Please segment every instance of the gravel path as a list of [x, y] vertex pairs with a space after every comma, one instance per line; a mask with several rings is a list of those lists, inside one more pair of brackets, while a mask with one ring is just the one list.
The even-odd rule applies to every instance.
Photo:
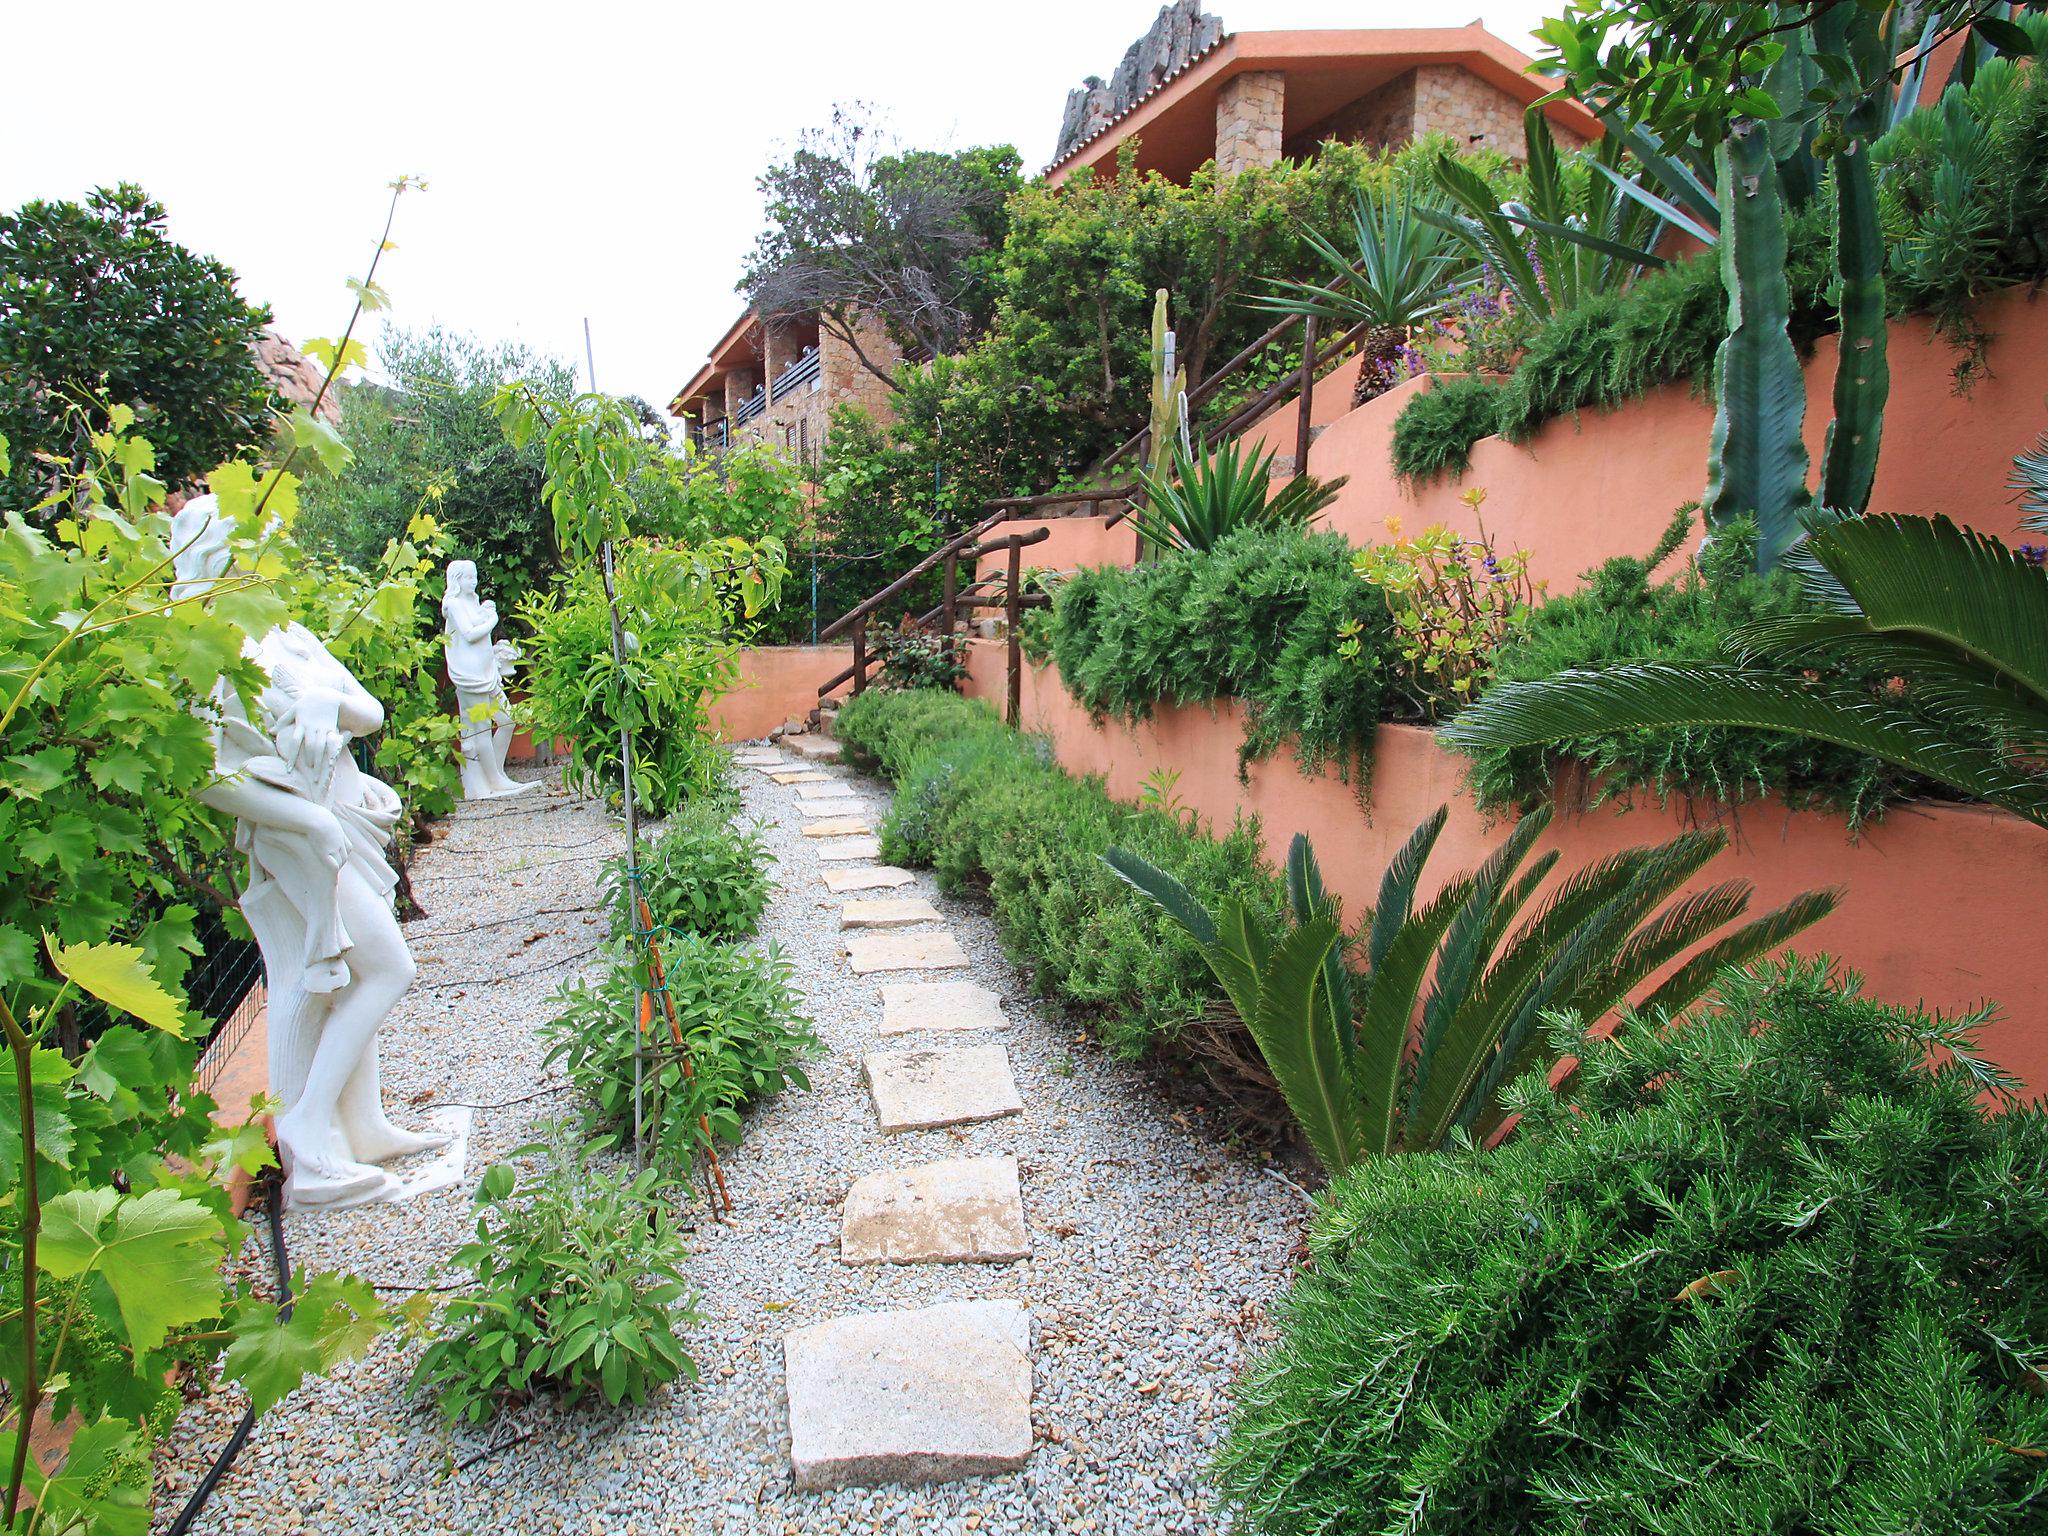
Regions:
[[[789, 957], [826, 1052], [812, 1067], [813, 1089], [758, 1106], [725, 1165], [738, 1212], [728, 1224], [699, 1221], [689, 1269], [706, 1320], [687, 1340], [705, 1375], [632, 1410], [529, 1404], [486, 1431], [453, 1432], [403, 1387], [418, 1350], [389, 1338], [333, 1379], [315, 1382], [265, 1417], [193, 1530], [203, 1532], [869, 1532], [1198, 1532], [1219, 1528], [1203, 1470], [1223, 1430], [1229, 1382], [1289, 1265], [1304, 1209], [1297, 1193], [1134, 1070], [1116, 1064], [1028, 996], [980, 904], [943, 898], [929, 874], [888, 895], [931, 898], [974, 963], [968, 977], [1003, 995], [1006, 1044], [1026, 1114], [948, 1130], [880, 1136], [859, 1063], [879, 1040], [881, 979], [852, 977], [815, 843], [800, 836], [797, 790], [741, 769], [746, 816], [760, 825], [779, 866], [762, 933]], [[508, 1104], [549, 1084], [534, 1033], [560, 980], [594, 967], [596, 863], [622, 847], [621, 830], [594, 805], [551, 788], [520, 802], [463, 809], [414, 867], [413, 886], [430, 916], [409, 929], [422, 974], [383, 1035], [386, 1093], [395, 1110], [455, 1101], [506, 1107], [478, 1111], [464, 1186], [413, 1203], [286, 1219], [294, 1265], [351, 1268], [384, 1285], [430, 1284], [433, 1264], [468, 1236], [476, 1177], [570, 1106], [562, 1093]], [[1036, 1448], [1024, 1471], [932, 1487], [798, 1493], [791, 1488], [780, 1338], [790, 1328], [856, 1312], [1002, 1297], [1025, 1301], [1032, 1317]], [[1034, 1257], [1014, 1264], [847, 1267], [837, 1257], [840, 1203], [855, 1177], [941, 1157], [1016, 1155]], [[223, 1390], [187, 1412], [165, 1446], [159, 1508], [174, 1512], [241, 1412], [237, 1393]], [[832, 765], [879, 823], [887, 790]]]

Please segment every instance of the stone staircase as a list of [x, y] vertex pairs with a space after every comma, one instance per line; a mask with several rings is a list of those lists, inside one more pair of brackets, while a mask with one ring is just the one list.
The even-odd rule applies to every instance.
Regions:
[[[1016, 1157], [934, 1158], [922, 1139], [947, 1127], [1017, 1116], [1024, 1108], [1004, 1045], [981, 1038], [1006, 1024], [998, 995], [962, 975], [970, 960], [935, 908], [924, 899], [861, 895], [911, 884], [911, 873], [879, 864], [879, 843], [843, 779], [822, 770], [840, 750], [827, 735], [786, 735], [778, 747], [743, 750], [736, 761], [794, 789], [806, 839], [814, 839], [823, 887], [845, 899], [839, 914], [851, 973], [878, 977], [884, 1011], [878, 1033], [891, 1043], [864, 1054], [863, 1070], [881, 1135], [902, 1138], [907, 1154], [900, 1166], [855, 1180], [842, 1205], [839, 1258], [848, 1265], [1003, 1264], [1031, 1256]], [[1001, 1299], [859, 1313], [792, 1330], [783, 1340], [793, 1479], [799, 1490], [883, 1483], [931, 1483], [1021, 1469], [1033, 1449], [1031, 1319], [1021, 1302]], [[889, 980], [924, 973], [954, 973], [937, 980]]]

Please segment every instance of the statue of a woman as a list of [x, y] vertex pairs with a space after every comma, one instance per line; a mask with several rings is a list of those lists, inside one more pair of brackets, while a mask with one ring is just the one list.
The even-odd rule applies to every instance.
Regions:
[[493, 641], [498, 616], [494, 603], [479, 598], [475, 562], [460, 559], [449, 564], [443, 605], [447, 672], [457, 694], [461, 724], [461, 774], [465, 799], [474, 801], [516, 794], [536, 788], [538, 783], [514, 781], [506, 772], [505, 761], [515, 732], [505, 685], [513, 675], [518, 653], [510, 641]]
[[[399, 1191], [398, 1178], [377, 1165], [399, 1156], [444, 1145], [450, 1138], [401, 1130], [382, 1111], [376, 1032], [414, 980], [415, 966], [392, 906], [397, 877], [384, 857], [401, 805], [392, 789], [358, 769], [347, 743], [382, 727], [383, 708], [313, 634], [295, 622], [273, 629], [244, 651], [268, 677], [253, 717], [225, 682], [214, 698], [217, 776], [199, 798], [238, 819], [237, 845], [249, 858], [248, 880], [239, 904], [263, 952], [267, 983], [270, 1093], [282, 1104], [274, 1124], [291, 1205], [339, 1207], [389, 1198]], [[229, 528], [211, 495], [188, 501], [172, 520], [176, 598], [202, 591], [229, 570]]]

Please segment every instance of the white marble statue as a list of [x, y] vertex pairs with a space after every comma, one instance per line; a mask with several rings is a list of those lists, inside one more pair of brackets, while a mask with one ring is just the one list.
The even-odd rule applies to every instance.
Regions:
[[513, 675], [518, 652], [511, 642], [493, 640], [498, 617], [494, 602], [479, 598], [475, 562], [459, 560], [449, 563], [443, 605], [447, 672], [457, 694], [461, 723], [461, 774], [465, 800], [476, 801], [522, 793], [538, 787], [537, 783], [512, 780], [504, 767], [514, 731], [505, 685]]
[[[213, 700], [218, 775], [199, 798], [238, 819], [237, 846], [249, 856], [248, 879], [239, 904], [263, 952], [268, 992], [269, 1087], [281, 1107], [274, 1124], [292, 1206], [334, 1208], [391, 1198], [401, 1192], [398, 1177], [378, 1165], [402, 1155], [445, 1145], [449, 1137], [405, 1131], [386, 1118], [380, 1096], [376, 1032], [415, 978], [415, 965], [393, 907], [397, 877], [384, 857], [401, 805], [392, 789], [358, 769], [348, 743], [382, 727], [383, 708], [313, 634], [295, 622], [271, 630], [244, 650], [269, 679], [252, 715], [225, 682]], [[201, 591], [230, 568], [229, 526], [211, 495], [189, 501], [172, 520], [177, 598]]]

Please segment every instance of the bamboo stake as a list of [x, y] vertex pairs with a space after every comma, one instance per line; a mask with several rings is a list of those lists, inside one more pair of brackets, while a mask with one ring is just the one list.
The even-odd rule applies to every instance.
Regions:
[[[685, 1081], [695, 1081], [694, 1068], [681, 1033], [673, 999], [666, 990], [665, 968], [654, 933], [651, 910], [643, 894], [637, 897], [642, 925], [645, 931], [651, 973], [656, 989], [660, 991], [673, 1044], [681, 1056]], [[699, 1124], [704, 1136], [706, 1152], [717, 1187], [718, 1199], [729, 1216], [734, 1208], [715, 1147], [707, 1114], [700, 1111]], [[647, 993], [643, 993], [643, 1027], [650, 1021], [651, 1009]]]

